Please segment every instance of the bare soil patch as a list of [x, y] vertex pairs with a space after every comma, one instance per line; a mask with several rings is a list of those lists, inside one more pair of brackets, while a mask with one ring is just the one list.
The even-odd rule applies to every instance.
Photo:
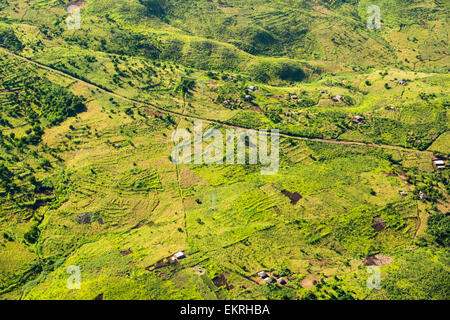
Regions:
[[133, 251], [131, 249], [127, 249], [127, 250], [120, 251], [120, 253], [123, 257], [124, 256], [131, 254]]
[[282, 190], [281, 193], [288, 197], [291, 201], [291, 204], [294, 205], [299, 201], [302, 197], [298, 192], [292, 193], [286, 190]]
[[77, 214], [77, 220], [79, 224], [90, 224], [91, 222], [91, 215], [92, 214], [88, 213]]
[[227, 279], [229, 276], [229, 275], [225, 273], [220, 273], [222, 274], [218, 274], [215, 278], [212, 279], [213, 284], [217, 287], [220, 287], [225, 286], [228, 291], [234, 287], [229, 285], [228, 286]]
[[203, 184], [205, 181], [203, 178], [197, 175], [193, 172], [192, 171], [187, 169], [183, 169], [180, 173], [180, 183], [182, 188], [188, 188], [199, 184]]
[[380, 232], [386, 229], [386, 224], [383, 219], [379, 216], [375, 217], [374, 216], [372, 227], [376, 232]]
[[315, 286], [314, 282], [320, 280], [319, 276], [315, 275], [310, 275], [303, 279], [300, 284], [304, 288], [311, 288]]
[[393, 262], [393, 259], [390, 257], [380, 254], [375, 254], [377, 255], [372, 255], [365, 258], [363, 263], [365, 267], [366, 266], [382, 266], [390, 264]]

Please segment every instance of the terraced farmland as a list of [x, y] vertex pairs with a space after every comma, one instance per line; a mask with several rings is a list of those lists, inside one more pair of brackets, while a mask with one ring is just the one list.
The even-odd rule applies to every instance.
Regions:
[[[226, 1], [89, 0], [81, 7], [81, 29], [69, 30], [65, 22], [68, 2], [51, 0], [29, 1], [9, 0], [0, 5], [0, 299], [292, 299], [448, 299], [450, 286], [448, 253], [449, 217], [449, 145], [448, 4], [443, 1], [380, 1], [382, 29], [372, 30], [366, 27], [368, 1]], [[279, 130], [279, 169], [273, 174], [261, 175], [262, 163], [177, 163], [172, 156], [177, 129], [193, 138], [195, 121], [202, 121], [204, 131], [215, 128], [224, 138], [230, 129]], [[381, 271], [380, 288], [374, 289], [367, 285], [369, 266]], [[81, 270], [80, 288], [69, 288], [70, 270]], [[248, 160], [252, 141], [243, 141]], [[264, 271], [273, 282], [265, 281], [259, 272]], [[268, 149], [277, 150], [272, 140]], [[233, 156], [239, 149], [232, 143]], [[195, 143], [186, 147], [193, 152]]]

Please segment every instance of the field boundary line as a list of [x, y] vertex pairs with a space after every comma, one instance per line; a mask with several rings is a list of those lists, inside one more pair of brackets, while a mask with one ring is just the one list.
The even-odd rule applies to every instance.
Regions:
[[[55, 73], [81, 83], [89, 87], [100, 91], [111, 96], [130, 102], [137, 104], [144, 105], [151, 108], [156, 111], [167, 114], [186, 119], [203, 121], [208, 123], [231, 128], [248, 130], [252, 128], [243, 127], [216, 120], [187, 115], [173, 111], [167, 110], [145, 102], [126, 97], [98, 86], [90, 82], [86, 81], [54, 68], [27, 58], [4, 49], [3, 47], [0, 47], [0, 51], [6, 54], [22, 60], [38, 67]], [[284, 137], [293, 139], [311, 141], [335, 144], [361, 146], [398, 150], [408, 152], [431, 153], [431, 151], [425, 150], [420, 150], [391, 145], [368, 143], [357, 141], [351, 141], [321, 138], [313, 138], [280, 132], [278, 135]]]

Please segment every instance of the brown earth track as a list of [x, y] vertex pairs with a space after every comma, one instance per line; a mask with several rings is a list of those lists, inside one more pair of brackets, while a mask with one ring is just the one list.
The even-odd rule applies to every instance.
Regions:
[[[4, 49], [0, 47], [0, 51], [6, 54], [22, 60], [38, 67], [55, 73], [81, 83], [89, 87], [123, 100], [134, 103], [144, 105], [158, 112], [172, 115], [180, 118], [203, 121], [207, 123], [233, 128], [246, 130], [252, 128], [247, 128], [234, 125], [215, 120], [197, 117], [163, 109], [148, 103], [132, 99], [115, 93], [102, 88], [94, 84], [80, 79], [66, 73], [43, 64], [29, 59]], [[312, 138], [284, 133], [279, 133], [278, 135], [287, 138], [328, 143], [346, 145], [350, 145], [371, 147], [391, 149], [412, 152], [421, 152], [432, 153], [429, 151], [425, 151], [397, 146], [380, 144], [359, 142], [357, 141], [348, 141], [319, 138]]]

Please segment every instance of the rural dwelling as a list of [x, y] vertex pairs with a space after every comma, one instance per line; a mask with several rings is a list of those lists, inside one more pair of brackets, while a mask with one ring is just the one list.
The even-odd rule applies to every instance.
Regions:
[[268, 283], [272, 282], [272, 279], [271, 278], [267, 276], [268, 277], [266, 277], [262, 279], [266, 282], [270, 282]]
[[444, 169], [445, 167], [445, 161], [440, 159], [436, 160], [434, 160], [433, 163], [433, 167], [436, 169]]
[[435, 167], [436, 168], [441, 169], [445, 168], [445, 164], [444, 160], [435, 160], [433, 163]]
[[327, 94], [328, 93], [327, 90], [321, 90], [320, 92], [323, 94]]
[[398, 84], [403, 85], [408, 81], [405, 80], [402, 80], [398, 81]]
[[403, 191], [398, 191], [399, 195], [404, 196], [408, 195], [407, 194], [407, 192]]
[[352, 121], [356, 123], [361, 124], [363, 123], [365, 119], [364, 117], [359, 115], [356, 115], [354, 116]]
[[278, 284], [282, 285], [286, 285], [287, 283], [285, 279], [283, 278], [279, 278], [277, 281]]
[[251, 91], [256, 91], [257, 89], [257, 87], [253, 86], [251, 86], [247, 89]]
[[298, 96], [294, 94], [290, 96], [291, 99], [296, 100], [298, 99]]
[[341, 95], [337, 95], [335, 96], [331, 99], [335, 102], [340, 102], [343, 97]]
[[433, 155], [431, 159], [432, 161], [433, 167], [436, 169], [444, 169], [445, 167], [446, 162], [448, 159], [448, 157], [441, 155]]
[[258, 272], [258, 274], [257, 274], [260, 278], [264, 278], [268, 277], [267, 273], [264, 271], [260, 271], [262, 272]]
[[428, 198], [427, 194], [422, 191], [420, 191], [419, 194], [419, 198], [423, 200], [427, 200]]
[[171, 257], [172, 262], [173, 261], [178, 260], [186, 258], [186, 256], [184, 252], [180, 251], [176, 253]]

